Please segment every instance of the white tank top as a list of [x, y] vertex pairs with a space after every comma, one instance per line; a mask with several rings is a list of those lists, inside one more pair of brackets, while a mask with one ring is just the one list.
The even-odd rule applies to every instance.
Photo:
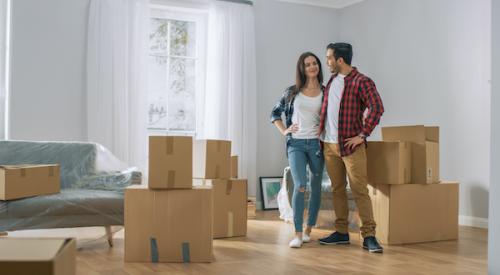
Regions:
[[307, 96], [300, 92], [296, 96], [294, 102], [294, 108], [292, 118], [292, 124], [298, 124], [299, 129], [296, 133], [292, 133], [292, 138], [303, 139], [309, 139], [318, 138], [318, 133], [320, 117], [320, 113], [322, 102], [322, 92], [318, 96], [312, 97]]

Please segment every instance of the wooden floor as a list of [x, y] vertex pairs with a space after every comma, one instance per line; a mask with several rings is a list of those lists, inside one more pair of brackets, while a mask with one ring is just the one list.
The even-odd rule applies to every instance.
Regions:
[[290, 249], [287, 245], [293, 234], [293, 226], [277, 220], [277, 212], [259, 212], [256, 220], [249, 220], [247, 237], [219, 240], [214, 241], [215, 262], [207, 264], [159, 264], [123, 263], [123, 229], [115, 234], [115, 247], [109, 248], [104, 237], [104, 228], [90, 228], [22, 231], [8, 233], [9, 237], [22, 236], [77, 236], [79, 250], [77, 254], [77, 274], [87, 275], [100, 274], [104, 275], [123, 274], [236, 274], [299, 274], [303, 275], [316, 274], [461, 274], [487, 274], [487, 230], [468, 227], [460, 227], [460, 240], [400, 246], [385, 246], [385, 254], [371, 254], [361, 249], [359, 234], [351, 234], [352, 245], [346, 246], [321, 246], [315, 240], [331, 233], [327, 230], [313, 230], [313, 242], [305, 245], [300, 249]]

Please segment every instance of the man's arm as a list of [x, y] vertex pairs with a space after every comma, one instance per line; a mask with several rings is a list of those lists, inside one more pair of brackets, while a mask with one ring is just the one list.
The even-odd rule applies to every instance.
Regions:
[[384, 107], [380, 96], [376, 88], [375, 83], [371, 79], [367, 78], [367, 79], [361, 82], [360, 96], [363, 103], [365, 107], [369, 109], [367, 116], [364, 119], [363, 128], [361, 134], [366, 137], [370, 135], [375, 127], [379, 124], [381, 116], [384, 112]]

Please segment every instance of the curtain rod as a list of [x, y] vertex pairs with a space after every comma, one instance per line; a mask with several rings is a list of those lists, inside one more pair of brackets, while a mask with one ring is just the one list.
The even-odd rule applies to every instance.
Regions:
[[248, 0], [218, 0], [216, 1], [231, 2], [241, 4], [243, 4], [253, 6], [253, 2]]

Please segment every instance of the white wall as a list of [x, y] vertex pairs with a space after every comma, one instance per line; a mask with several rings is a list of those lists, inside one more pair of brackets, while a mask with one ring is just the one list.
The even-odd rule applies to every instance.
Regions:
[[[257, 97], [258, 110], [257, 119], [258, 127], [257, 176], [281, 176], [288, 163], [285, 154], [284, 138], [269, 120], [271, 109], [278, 100], [285, 88], [293, 84], [295, 79], [295, 68], [297, 60], [300, 54], [306, 51], [312, 51], [324, 62], [325, 50], [327, 44], [337, 39], [337, 25], [338, 15], [336, 10], [332, 9], [278, 2], [274, 0], [256, 0], [255, 4], [257, 64]], [[260, 188], [257, 188], [257, 196], [260, 201]], [[328, 69], [323, 63], [323, 69]]]
[[10, 139], [43, 140], [86, 140], [86, 133], [85, 75], [86, 31], [89, 0], [46, 0], [42, 1], [26, 0], [14, 0], [12, 8], [12, 52], [11, 69], [12, 83], [10, 103], [11, 132]]
[[491, 107], [491, 141], [491, 172], [490, 196], [489, 227], [489, 240], [488, 244], [489, 250], [488, 256], [489, 262], [489, 274], [500, 274], [500, 241], [500, 170], [498, 169], [500, 166], [500, 81], [500, 5], [499, 1], [492, 1], [492, 72]]
[[[441, 130], [441, 179], [460, 180], [460, 213], [462, 223], [486, 224], [488, 213], [488, 207], [490, 124], [490, 42], [491, 34], [490, 11], [490, 0], [473, 1], [461, 0], [415, 0], [407, 1], [385, 0], [363, 2], [341, 10], [340, 15], [340, 40], [352, 43], [354, 48], [354, 64], [363, 72], [374, 79], [382, 96], [386, 110], [380, 125], [424, 124], [429, 125], [439, 125]], [[373, 138], [380, 138], [379, 128]]]

